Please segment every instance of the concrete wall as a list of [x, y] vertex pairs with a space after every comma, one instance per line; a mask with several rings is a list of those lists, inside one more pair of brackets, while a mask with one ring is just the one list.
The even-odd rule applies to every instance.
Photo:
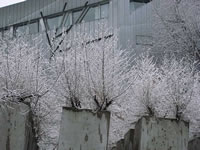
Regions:
[[28, 106], [24, 104], [8, 103], [0, 103], [0, 149], [3, 150], [37, 150], [37, 148], [32, 130], [31, 114]]
[[188, 149], [189, 150], [199, 150], [200, 148], [200, 137], [194, 139], [190, 141], [189, 140]]
[[134, 136], [134, 129], [131, 129], [125, 134], [124, 139], [124, 150], [133, 150]]
[[118, 141], [116, 145], [116, 150], [124, 150], [124, 139], [122, 139]]
[[135, 135], [138, 135], [134, 137], [134, 150], [187, 150], [188, 145], [189, 131], [189, 124], [185, 122], [181, 121], [178, 121], [174, 119], [162, 119], [156, 118], [143, 117], [136, 125], [135, 131]]
[[134, 129], [130, 129], [124, 136], [124, 139], [119, 140], [116, 144], [116, 146], [115, 146], [110, 150], [133, 150], [134, 136]]
[[61, 123], [59, 142], [58, 150], [107, 150], [108, 139], [109, 129], [110, 117], [110, 113], [105, 111], [106, 112], [102, 112], [94, 113], [90, 110], [78, 110], [64, 107], [63, 109]]
[[116, 146], [115, 146], [110, 149], [112, 150], [117, 150]]

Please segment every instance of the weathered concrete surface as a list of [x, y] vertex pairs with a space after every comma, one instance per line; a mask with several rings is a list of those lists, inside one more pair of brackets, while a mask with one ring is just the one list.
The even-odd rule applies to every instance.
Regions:
[[118, 141], [116, 145], [116, 150], [124, 150], [124, 139], [122, 139]]
[[194, 139], [190, 141], [189, 140], [188, 149], [189, 150], [200, 150], [200, 137]]
[[124, 149], [127, 150], [133, 150], [134, 136], [134, 129], [131, 129], [125, 134], [124, 139]]
[[2, 103], [4, 102], [0, 103], [0, 150], [37, 150], [37, 148], [32, 130], [32, 126], [31, 115], [30, 110], [28, 106], [24, 104], [8, 103]]
[[87, 109], [82, 110], [78, 110], [70, 108], [64, 107], [63, 109], [61, 123], [59, 142], [58, 150], [107, 150], [108, 138], [109, 131], [110, 117], [110, 113], [106, 111], [95, 113], [94, 113], [90, 110], [85, 110]]
[[134, 140], [134, 145], [133, 149], [136, 150], [187, 150], [188, 146], [189, 127], [188, 123], [182, 121], [178, 121], [174, 119], [166, 119], [156, 118], [144, 117], [136, 124]]

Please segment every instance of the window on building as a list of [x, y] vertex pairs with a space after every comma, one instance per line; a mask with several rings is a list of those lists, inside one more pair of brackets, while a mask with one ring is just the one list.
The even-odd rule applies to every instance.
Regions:
[[137, 9], [141, 7], [147, 3], [148, 3], [153, 0], [130, 0], [130, 9], [131, 11], [135, 11]]
[[39, 32], [41, 32], [45, 31], [45, 25], [43, 19], [40, 19], [39, 22]]
[[62, 15], [59, 16], [48, 18], [47, 19], [48, 26], [49, 30], [53, 30], [56, 29], [61, 25]]
[[6, 36], [12, 37], [13, 35], [13, 28], [11, 27], [12, 28], [7, 28], [1, 29], [0, 34], [0, 38], [2, 35], [2, 38]]
[[102, 4], [104, 5], [100, 5], [100, 15], [101, 19], [106, 18], [108, 17], [109, 11], [109, 4]]
[[82, 12], [82, 10], [77, 11], [73, 12], [72, 16], [73, 24], [77, 23], [76, 22], [79, 18]]
[[93, 20], [108, 18], [108, 16], [109, 4], [103, 4], [101, 5], [100, 5], [93, 7], [90, 8], [85, 16], [84, 16], [83, 20], [84, 22], [95, 21]]
[[86, 15], [84, 16], [83, 21], [84, 22], [88, 22], [96, 20], [100, 18], [99, 7], [91, 7], [88, 11]]
[[34, 34], [39, 32], [39, 26], [38, 22], [34, 22], [36, 23], [30, 23], [29, 26], [29, 34]]
[[16, 25], [14, 28], [14, 35], [19, 36], [20, 35], [31, 34], [35, 34], [39, 32], [39, 22], [38, 21], [31, 23], [27, 23], [23, 25]]
[[67, 13], [65, 16], [65, 18], [63, 24], [64, 27], [70, 27], [68, 26], [72, 25], [72, 13]]
[[28, 25], [22, 25], [20, 26], [16, 26], [15, 28], [15, 32], [16, 36], [27, 34], [29, 33], [29, 30]]

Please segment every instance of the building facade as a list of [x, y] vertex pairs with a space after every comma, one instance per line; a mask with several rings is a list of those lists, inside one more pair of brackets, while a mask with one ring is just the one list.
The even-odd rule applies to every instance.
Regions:
[[64, 28], [69, 29], [69, 33], [75, 31], [79, 30], [82, 32], [92, 33], [96, 30], [98, 30], [98, 26], [99, 22], [104, 21], [108, 22], [108, 26], [118, 31], [119, 38], [119, 42], [120, 46], [125, 47], [129, 44], [134, 47], [146, 46], [152, 44], [152, 10], [154, 1], [148, 0], [26, 0], [26, 1], [6, 7], [0, 8], [0, 33], [2, 37], [7, 31], [11, 31], [14, 36], [18, 36], [19, 33], [24, 34], [37, 35], [38, 33], [42, 33], [49, 32], [53, 30], [58, 30], [64, 27]]

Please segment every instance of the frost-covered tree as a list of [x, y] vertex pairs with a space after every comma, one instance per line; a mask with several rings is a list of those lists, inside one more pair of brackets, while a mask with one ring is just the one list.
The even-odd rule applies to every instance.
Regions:
[[187, 63], [186, 58], [182, 59], [183, 60], [178, 59], [174, 56], [169, 59], [169, 57], [165, 57], [159, 66], [157, 64], [154, 60], [156, 59], [148, 54], [143, 54], [143, 55], [136, 57], [133, 62], [132, 73], [133, 82], [131, 87], [127, 93], [126, 99], [120, 99], [112, 105], [110, 109], [112, 113], [111, 134], [110, 140], [113, 142], [123, 137], [126, 132], [129, 128], [134, 128], [135, 123], [140, 117], [148, 115], [150, 116], [166, 118], [173, 118], [173, 119], [189, 121], [190, 123], [190, 136], [196, 135], [200, 132], [199, 129], [200, 112], [199, 108], [200, 104], [199, 94], [200, 84], [200, 76], [199, 72], [195, 68], [195, 64]]
[[134, 83], [132, 88], [137, 100], [139, 100], [145, 109], [144, 110], [148, 115], [152, 115], [162, 117], [166, 117], [175, 118], [179, 120], [183, 116], [185, 111], [192, 100], [193, 92], [195, 89], [194, 84], [199, 82], [199, 76], [198, 71], [195, 70], [194, 64], [187, 63], [183, 60], [178, 60], [174, 57], [170, 59], [169, 58], [165, 58], [160, 66], [157, 66], [155, 62], [153, 61], [153, 57], [143, 55], [137, 59], [136, 58], [135, 67], [136, 67], [134, 73], [137, 79]]
[[161, 54], [165, 53], [175, 55], [179, 57], [180, 58], [186, 56], [190, 56], [192, 62], [193, 61], [200, 60], [200, 28], [199, 24], [200, 20], [200, 1], [198, 0], [155, 0], [155, 4], [153, 8], [154, 16], [153, 25], [153, 29], [154, 33], [153, 35], [155, 40], [153, 49], [155, 53]]
[[193, 123], [190, 131], [198, 132], [198, 121], [199, 115], [193, 115], [200, 111], [198, 109], [199, 94], [197, 89], [199, 89], [199, 75], [196, 71], [193, 63], [187, 63], [190, 58], [185, 56], [183, 59], [176, 59], [176, 57], [170, 57], [168, 56], [161, 61], [159, 66], [155, 61], [157, 59], [146, 54], [132, 58], [129, 52], [132, 49], [121, 50], [118, 44], [118, 39], [116, 34], [114, 34], [108, 30], [103, 30], [96, 35], [96, 36], [84, 33], [85, 34], [76, 32], [72, 35], [63, 35], [64, 41], [60, 46], [62, 53], [56, 53], [54, 58], [58, 66], [57, 70], [62, 73], [55, 87], [58, 99], [63, 100], [62, 104], [78, 108], [93, 108], [100, 110], [107, 109], [111, 111], [111, 118], [110, 143], [114, 142], [121, 138], [128, 129], [133, 127], [136, 121], [143, 115], [152, 115], [157, 117], [161, 117], [188, 120]]
[[61, 113], [61, 109], [63, 105], [71, 106], [77, 108], [91, 108], [97, 111], [108, 109], [111, 113], [110, 143], [114, 143], [123, 136], [128, 129], [134, 127], [135, 122], [143, 115], [152, 115], [158, 117], [162, 117], [189, 120], [191, 123], [191, 132], [199, 132], [199, 122], [200, 118], [199, 114], [200, 82], [200, 78], [199, 73], [195, 70], [194, 63], [188, 63], [188, 56], [181, 59], [176, 59], [176, 57], [167, 57], [160, 61], [160, 65], [155, 64], [155, 58], [146, 54], [139, 56], [131, 57], [130, 53], [132, 49], [120, 49], [117, 34], [108, 28], [104, 28], [99, 31], [92, 34], [94, 35], [84, 33], [74, 32], [74, 34], [63, 34], [62, 39], [65, 39], [60, 44], [60, 39], [56, 39], [52, 46], [53, 48], [59, 46], [59, 50], [55, 53], [50, 62], [43, 56], [44, 47], [40, 46], [40, 36], [30, 43], [25, 36], [13, 39], [1, 39], [0, 72], [0, 92], [1, 100], [8, 101], [28, 103], [33, 111], [35, 116], [34, 120], [38, 139], [38, 143], [41, 149], [51, 149], [55, 148], [58, 140], [59, 124]]
[[57, 89], [60, 91], [61, 95], [65, 97], [67, 105], [78, 108], [83, 104], [84, 106], [89, 105], [88, 107], [93, 108], [96, 104], [96, 110], [106, 110], [112, 103], [114, 101], [120, 98], [130, 87], [131, 82], [130, 79], [131, 73], [130, 56], [126, 50], [121, 50], [118, 46], [118, 41], [117, 34], [113, 35], [110, 29], [104, 28], [94, 35], [90, 35], [85, 33], [74, 33], [73, 37], [66, 36], [66, 39], [60, 47], [67, 50], [57, 57], [56, 59], [61, 62], [63, 73], [59, 80]]
[[192, 64], [185, 60], [186, 57], [182, 59], [178, 59], [174, 56], [169, 59], [169, 57], [164, 58], [164, 59], [159, 66], [154, 62], [154, 58], [147, 55], [142, 55], [135, 60], [134, 77], [135, 75], [137, 79], [133, 81], [132, 92], [132, 97], [136, 103], [135, 108], [138, 108], [139, 112], [139, 116], [146, 115], [153, 115], [156, 117], [172, 118], [180, 120], [190, 121], [191, 125], [190, 132], [200, 132], [197, 130], [199, 127], [198, 123], [200, 115], [196, 115], [199, 113], [199, 92], [198, 94], [200, 83], [200, 76], [199, 72], [195, 67], [195, 63]]
[[44, 94], [46, 93], [47, 89], [44, 78], [46, 77], [45, 74], [45, 70], [47, 70], [43, 67], [46, 65], [41, 63], [46, 63], [44, 58], [42, 61], [42, 57], [39, 49], [35, 47], [29, 45], [27, 41], [26, 42], [24, 38], [16, 38], [12, 39], [8, 39], [10, 40], [4, 39], [2, 40], [1, 53], [1, 61], [0, 65], [1, 69], [0, 75], [1, 83], [0, 81], [1, 87], [1, 97], [7, 99], [11, 98], [14, 101], [19, 101], [24, 102], [29, 98], [35, 97], [39, 98], [40, 97]]
[[29, 106], [33, 115], [33, 120], [35, 136], [36, 136], [37, 144], [40, 145], [46, 141], [49, 136], [49, 131], [46, 126], [52, 124], [53, 122], [50, 118], [53, 113], [54, 109], [52, 103], [47, 97], [49, 97], [49, 92], [51, 88], [56, 80], [56, 78], [51, 78], [52, 66], [44, 56], [44, 50], [41, 45], [42, 44], [41, 37], [38, 37], [30, 41], [30, 36], [21, 36], [16, 38], [10, 37], [9, 32], [8, 35], [5, 35], [4, 38], [0, 39], [1, 46], [0, 47], [0, 101], [18, 103], [24, 103]]

